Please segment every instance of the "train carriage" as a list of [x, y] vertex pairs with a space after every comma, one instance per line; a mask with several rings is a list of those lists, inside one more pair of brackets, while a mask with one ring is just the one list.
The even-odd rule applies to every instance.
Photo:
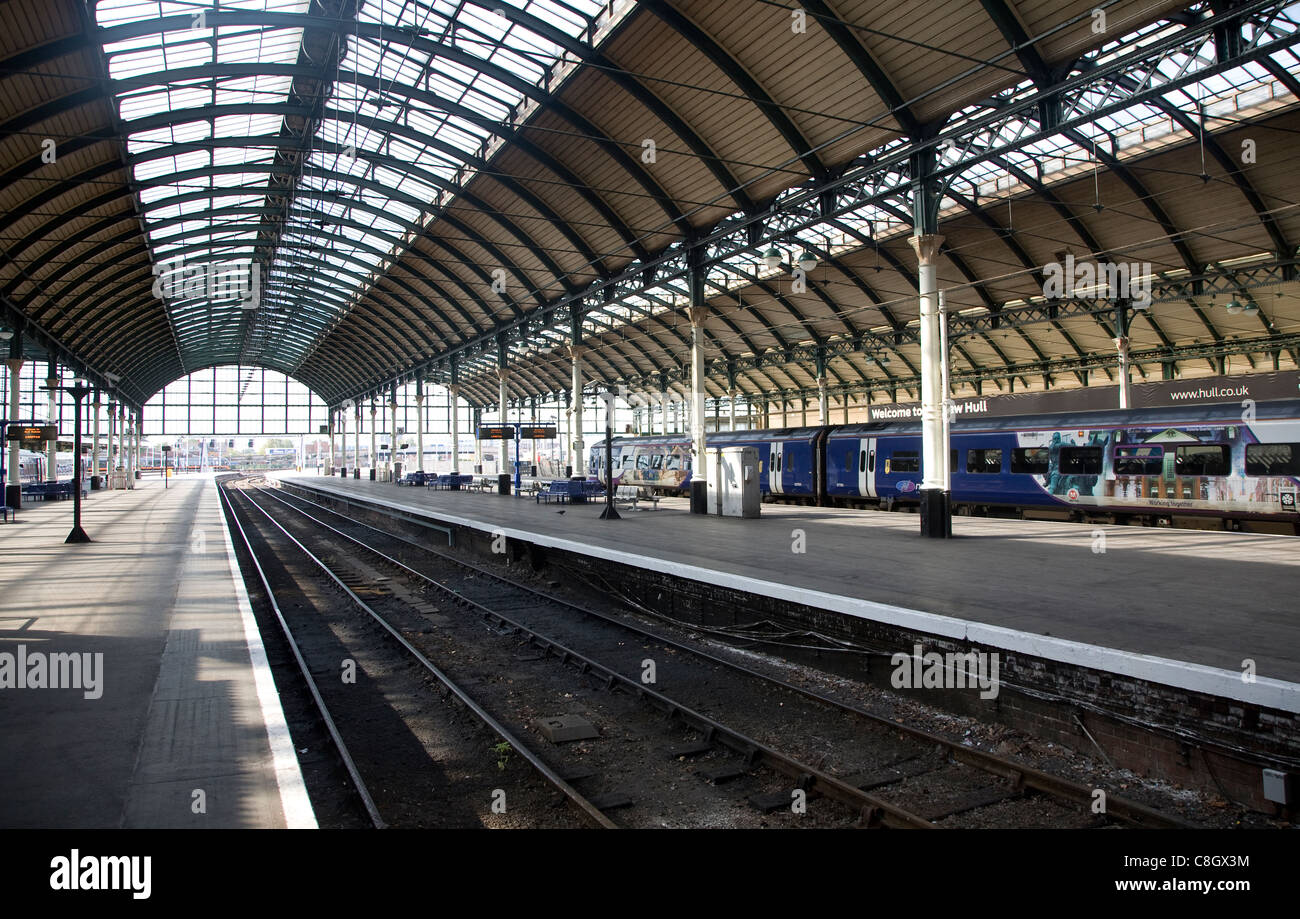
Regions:
[[[1010, 515], [1048, 514], [1164, 523], [1176, 518], [1218, 518], [1233, 529], [1242, 521], [1270, 521], [1297, 532], [1296, 495], [1300, 487], [1300, 400], [1254, 403], [1246, 410], [1235, 404], [955, 420], [950, 431], [951, 494], [955, 512]], [[738, 431], [709, 435], [710, 447], [753, 446], [759, 451], [761, 492], [766, 500], [800, 501], [825, 505], [875, 505], [888, 509], [918, 505], [922, 474], [921, 423], [915, 420], [820, 427]], [[666, 494], [687, 494], [692, 470], [689, 441], [683, 434], [614, 439], [615, 479]], [[604, 442], [591, 449], [589, 473], [603, 476]]]

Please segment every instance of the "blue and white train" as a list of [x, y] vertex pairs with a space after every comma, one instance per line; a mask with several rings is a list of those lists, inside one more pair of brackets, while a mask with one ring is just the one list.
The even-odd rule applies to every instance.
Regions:
[[[1190, 523], [1189, 518], [1217, 518], [1224, 528], [1300, 533], [1296, 504], [1300, 481], [1300, 399], [1257, 403], [1246, 413], [1236, 404], [953, 420], [951, 427], [951, 490], [954, 513], [1002, 516], [1049, 516], [1154, 524]], [[759, 450], [761, 490], [765, 499], [849, 506], [874, 505], [889, 510], [917, 505], [921, 481], [921, 423], [917, 420], [709, 434], [708, 447], [753, 446]], [[615, 482], [673, 495], [688, 493], [691, 474], [691, 448], [684, 434], [614, 438], [612, 451]], [[604, 478], [604, 440], [591, 447], [587, 472]]]
[[[48, 480], [47, 468], [48, 462], [47, 455], [43, 452], [19, 450], [19, 480], [21, 484], [32, 484]], [[73, 454], [66, 452], [56, 453], [56, 473], [59, 481], [67, 481], [73, 477]], [[8, 462], [8, 452], [4, 459]]]

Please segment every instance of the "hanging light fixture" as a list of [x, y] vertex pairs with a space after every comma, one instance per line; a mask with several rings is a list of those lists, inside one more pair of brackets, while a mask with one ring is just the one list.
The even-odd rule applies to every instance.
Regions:
[[1257, 315], [1259, 311], [1258, 305], [1253, 301], [1248, 301], [1241, 306], [1241, 311], [1244, 315], [1251, 316]]
[[764, 253], [763, 258], [766, 265], [769, 269], [776, 269], [781, 263], [783, 259], [783, 253], [774, 246]]
[[813, 253], [805, 248], [800, 254], [797, 261], [798, 268], [806, 273], [810, 272], [816, 268], [818, 263], [818, 259]]
[[1242, 312], [1243, 310], [1241, 303], [1234, 299], [1226, 303], [1226, 312], [1231, 315], [1236, 315]]

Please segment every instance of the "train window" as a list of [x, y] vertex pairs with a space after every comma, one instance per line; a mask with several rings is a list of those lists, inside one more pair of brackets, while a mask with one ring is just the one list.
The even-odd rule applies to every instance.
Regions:
[[986, 474], [999, 474], [1002, 470], [1002, 450], [998, 448], [984, 448], [967, 450], [967, 460], [966, 469], [967, 473]]
[[640, 470], [648, 470], [651, 466], [651, 455], [647, 453], [639, 453], [636, 457], [636, 467]]
[[1275, 444], [1247, 444], [1246, 449], [1246, 474], [1252, 476], [1300, 476], [1300, 444], [1273, 443]]
[[1050, 450], [1046, 447], [1013, 448], [1011, 458], [1011, 473], [1016, 474], [1045, 475], [1049, 473], [1050, 457]]
[[874, 472], [875, 462], [875, 451], [869, 451], [868, 458], [868, 468], [867, 466], [869, 472]]
[[681, 466], [681, 458], [680, 454], [674, 453], [667, 457], [667, 463], [665, 468], [668, 470], [678, 470]]
[[920, 471], [920, 454], [916, 451], [895, 451], [892, 455], [890, 468], [892, 473], [916, 473]]
[[1163, 473], [1163, 448], [1158, 446], [1122, 447], [1116, 449], [1114, 459], [1114, 471], [1116, 475], [1139, 476], [1157, 476]]
[[1228, 449], [1225, 445], [1207, 444], [1177, 446], [1176, 459], [1176, 470], [1179, 475], [1200, 476], [1214, 476], [1227, 475], [1229, 471]]
[[1063, 475], [1099, 475], [1102, 471], [1102, 450], [1098, 447], [1064, 447], [1060, 449], [1059, 462], [1059, 472]]
[[867, 451], [863, 450], [860, 451], [859, 464], [859, 472], [862, 472], [866, 470], [866, 455]]
[[663, 454], [654, 454], [651, 459], [651, 469], [662, 469], [664, 457]]

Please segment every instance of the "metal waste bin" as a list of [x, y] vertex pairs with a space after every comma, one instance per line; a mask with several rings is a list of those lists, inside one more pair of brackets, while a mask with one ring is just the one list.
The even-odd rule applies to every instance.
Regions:
[[509, 496], [511, 493], [511, 476], [507, 473], [500, 473], [498, 476], [498, 495]]

